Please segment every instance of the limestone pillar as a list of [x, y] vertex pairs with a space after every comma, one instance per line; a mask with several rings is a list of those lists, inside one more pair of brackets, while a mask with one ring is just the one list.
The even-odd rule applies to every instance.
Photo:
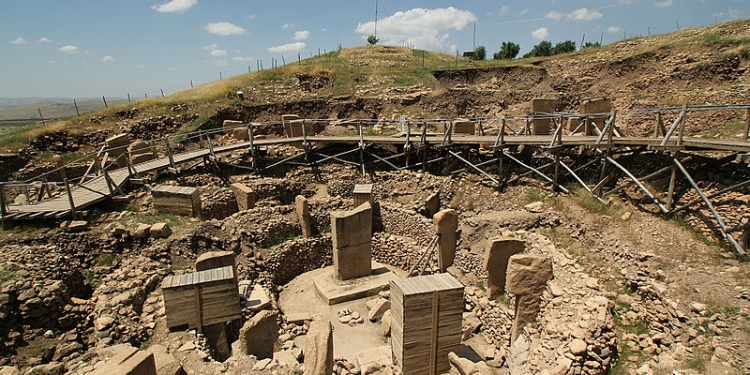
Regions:
[[238, 209], [241, 211], [254, 208], [255, 207], [256, 195], [255, 191], [251, 188], [241, 183], [234, 183], [230, 185], [230, 187], [234, 194], [238, 205]]
[[333, 339], [331, 322], [328, 319], [312, 320], [306, 337], [304, 367], [304, 371], [303, 375], [330, 375], [333, 371]]
[[303, 237], [308, 238], [312, 237], [312, 219], [310, 214], [310, 210], [308, 201], [303, 195], [298, 195], [295, 199], [295, 206], [296, 212], [302, 232]]
[[446, 209], [439, 212], [433, 217], [435, 232], [439, 236], [438, 243], [438, 266], [441, 271], [445, 272], [447, 268], [451, 266], [454, 262], [457, 242], [458, 216], [455, 210], [451, 209]]
[[523, 327], [528, 323], [535, 321], [540, 309], [540, 303], [542, 294], [548, 281], [553, 279], [553, 268], [551, 259], [542, 256], [517, 254], [510, 257], [507, 272], [506, 287], [506, 291], [516, 296], [515, 316], [511, 331], [511, 343], [513, 343], [522, 331]]
[[517, 239], [505, 237], [497, 237], [489, 240], [485, 249], [484, 268], [488, 274], [488, 289], [491, 297], [505, 293], [506, 275], [509, 260], [512, 255], [522, 252], [525, 246], [525, 241]]
[[371, 267], [372, 251], [371, 247], [372, 227], [372, 208], [368, 201], [352, 211], [338, 211], [331, 213], [331, 225], [333, 237], [333, 259], [334, 273], [337, 278], [344, 280], [371, 275]]
[[277, 340], [279, 336], [278, 314], [267, 310], [262, 310], [252, 318], [246, 322], [240, 330], [240, 345], [242, 353], [246, 355], [255, 355], [257, 359], [273, 358], [273, 354], [274, 344]]

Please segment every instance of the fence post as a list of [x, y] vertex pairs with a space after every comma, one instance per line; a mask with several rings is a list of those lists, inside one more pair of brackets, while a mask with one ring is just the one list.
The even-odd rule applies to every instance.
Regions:
[[70, 187], [69, 180], [70, 179], [65, 179], [64, 181], [67, 195], [70, 207], [70, 210], [71, 216], [73, 220], [77, 220], [78, 218], [74, 201]]
[[747, 108], [746, 111], [746, 121], [744, 135], [743, 140], [747, 141], [748, 139], [748, 134], [750, 131], [750, 108]]

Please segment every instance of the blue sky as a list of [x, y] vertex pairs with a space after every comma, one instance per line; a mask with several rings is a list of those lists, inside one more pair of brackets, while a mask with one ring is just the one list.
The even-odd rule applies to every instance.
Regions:
[[122, 98], [129, 94], [135, 98], [160, 95], [162, 89], [168, 93], [210, 81], [255, 70], [260, 59], [265, 69], [271, 66], [271, 59], [296, 61], [298, 54], [307, 57], [320, 51], [365, 45], [367, 36], [374, 33], [376, 2], [377, 6], [377, 33], [381, 44], [398, 45], [449, 53], [472, 50], [475, 44], [486, 46], [489, 55], [498, 50], [502, 41], [511, 40], [521, 45], [521, 55], [543, 39], [555, 43], [570, 39], [579, 44], [584, 34], [587, 41], [610, 43], [629, 37], [671, 32], [677, 29], [705, 25], [750, 16], [750, 0], [542, 0], [538, 1], [484, 0], [319, 0], [315, 1], [199, 0], [0, 0], [0, 97], [53, 97], [86, 98], [105, 96]]

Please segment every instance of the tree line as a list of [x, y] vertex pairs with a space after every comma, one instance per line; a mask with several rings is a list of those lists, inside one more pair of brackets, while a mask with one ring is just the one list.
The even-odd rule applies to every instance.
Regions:
[[[522, 56], [523, 58], [534, 57], [541, 57], [550, 56], [577, 51], [576, 42], [569, 40], [558, 43], [553, 46], [551, 42], [545, 40], [534, 46], [531, 51]], [[494, 53], [492, 57], [495, 60], [499, 60], [506, 59], [510, 60], [516, 58], [520, 51], [520, 45], [511, 41], [501, 42], [499, 51]], [[487, 57], [487, 50], [485, 46], [476, 47], [472, 58], [475, 60], [485, 60]], [[588, 42], [584, 44], [583, 48], [599, 47], [602, 45], [598, 42], [594, 43]]]

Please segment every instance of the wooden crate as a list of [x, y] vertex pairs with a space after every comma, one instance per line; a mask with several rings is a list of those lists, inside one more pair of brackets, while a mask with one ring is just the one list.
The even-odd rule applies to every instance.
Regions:
[[402, 368], [404, 375], [434, 375], [450, 372], [448, 353], [452, 351], [459, 355], [461, 338], [462, 316], [464, 305], [463, 293], [464, 287], [459, 281], [448, 273], [393, 280], [390, 284], [392, 320], [391, 339], [394, 363]]
[[169, 328], [185, 325], [195, 328], [233, 320], [241, 318], [241, 309], [238, 289], [235, 279], [232, 265], [193, 273], [165, 277], [162, 283], [162, 288], [165, 304], [167, 323]]
[[373, 196], [372, 192], [373, 188], [373, 184], [358, 184], [354, 186], [353, 192], [354, 202], [354, 208], [358, 207], [364, 203], [369, 202], [372, 208], [374, 202], [373, 201]]
[[201, 203], [200, 194], [197, 188], [180, 186], [161, 185], [152, 189], [153, 207], [158, 211], [165, 211], [185, 215], [200, 216], [201, 212]]

